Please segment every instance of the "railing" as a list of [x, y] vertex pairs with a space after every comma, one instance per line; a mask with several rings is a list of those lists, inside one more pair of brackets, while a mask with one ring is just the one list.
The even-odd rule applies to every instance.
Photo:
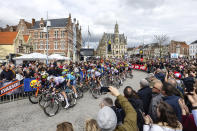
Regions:
[[35, 80], [33, 79], [27, 78], [25, 79], [20, 81], [18, 80], [8, 81], [4, 80], [0, 81], [0, 104], [14, 101], [19, 100], [25, 99], [26, 98], [30, 95], [32, 95], [32, 90], [30, 86], [30, 84], [31, 80]]

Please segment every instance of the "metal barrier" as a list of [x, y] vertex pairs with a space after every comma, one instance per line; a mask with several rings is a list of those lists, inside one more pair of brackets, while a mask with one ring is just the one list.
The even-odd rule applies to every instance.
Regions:
[[10, 81], [0, 81], [0, 104], [11, 102], [24, 99], [28, 98], [28, 96], [33, 94], [33, 92], [32, 92], [30, 87], [29, 84], [30, 81], [34, 79], [25, 79], [21, 81], [16, 80]]
[[33, 92], [26, 92], [22, 93], [8, 95], [5, 95], [0, 97], [0, 104], [11, 102], [24, 99], [28, 98], [28, 96], [33, 94]]

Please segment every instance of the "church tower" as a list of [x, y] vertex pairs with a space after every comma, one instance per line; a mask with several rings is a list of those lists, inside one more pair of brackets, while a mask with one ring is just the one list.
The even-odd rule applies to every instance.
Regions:
[[114, 39], [115, 43], [117, 43], [119, 42], [119, 28], [117, 22], [116, 22], [114, 30], [115, 40]]

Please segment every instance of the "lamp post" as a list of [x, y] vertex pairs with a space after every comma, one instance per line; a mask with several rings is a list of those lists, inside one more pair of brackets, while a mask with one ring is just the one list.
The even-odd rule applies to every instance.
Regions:
[[46, 63], [48, 66], [48, 46], [49, 36], [48, 29], [51, 25], [51, 23], [48, 19], [48, 12], [47, 15], [47, 20], [46, 27], [44, 27], [44, 32], [46, 32], [47, 44], [47, 54], [46, 52], [47, 58]]
[[73, 62], [76, 62], [76, 26], [75, 28], [76, 23], [76, 19], [74, 17], [73, 30]]

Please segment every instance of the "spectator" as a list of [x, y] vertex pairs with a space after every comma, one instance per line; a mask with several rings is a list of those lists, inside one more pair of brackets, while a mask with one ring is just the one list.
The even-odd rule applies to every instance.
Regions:
[[98, 126], [97, 121], [94, 119], [89, 119], [91, 120], [87, 120], [86, 123], [85, 131], [101, 131], [99, 127]]
[[174, 92], [173, 90], [174, 94], [174, 95], [178, 96], [182, 98], [183, 98], [184, 91], [182, 87], [179, 87], [176, 80], [174, 79], [168, 79], [168, 81], [166, 81], [174, 87]]
[[144, 131], [182, 131], [182, 126], [180, 122], [178, 120], [173, 109], [170, 105], [165, 102], [160, 102], [159, 107], [158, 105], [157, 114], [158, 120], [154, 125], [151, 118], [149, 115], [145, 116], [144, 117], [145, 123], [144, 128], [143, 126]]
[[161, 80], [162, 84], [165, 80], [165, 76], [159, 68], [158, 68], [155, 73], [155, 77], [159, 80]]
[[112, 109], [115, 111], [117, 118], [117, 125], [121, 125], [122, 124], [124, 120], [125, 114], [124, 110], [122, 109], [120, 104], [117, 98], [115, 101], [115, 105]]
[[10, 81], [14, 79], [14, 75], [12, 71], [11, 71], [9, 66], [7, 65], [6, 64], [5, 71], [4, 69], [1, 73], [1, 79], [5, 79]]
[[146, 79], [142, 79], [141, 81], [140, 79], [140, 90], [138, 90], [138, 93], [137, 93], [140, 98], [143, 102], [143, 107], [145, 114], [147, 114], [149, 109], [149, 105], [152, 97], [151, 94], [152, 96], [152, 90], [149, 86], [149, 84], [147, 80]]
[[189, 113], [189, 110], [184, 101], [184, 99], [179, 99], [179, 104], [181, 108], [182, 112], [182, 121], [183, 129], [184, 131], [188, 131], [197, 130], [197, 127], [195, 123], [193, 115]]
[[186, 93], [188, 98], [192, 105], [192, 112], [196, 126], [197, 126], [197, 89], [195, 90], [191, 91], [193, 92], [187, 93]]
[[98, 113], [97, 120], [99, 126], [102, 130], [113, 131], [116, 127], [117, 122], [117, 118], [115, 113], [111, 107], [105, 106], [103, 107], [102, 108]]
[[164, 83], [163, 87], [162, 88], [162, 94], [164, 95], [163, 100], [170, 105], [171, 105], [174, 110], [179, 121], [181, 121], [181, 109], [179, 105], [178, 100], [181, 98], [179, 97], [174, 95], [173, 90], [174, 92], [174, 88], [171, 84], [167, 83]]
[[56, 131], [74, 131], [72, 124], [68, 122], [64, 122], [62, 123], [57, 125], [57, 127]]
[[111, 87], [109, 89], [114, 96], [117, 97], [118, 100], [122, 108], [125, 112], [125, 116], [124, 121], [122, 125], [118, 125], [115, 130], [116, 131], [137, 131], [137, 117], [136, 113], [134, 109], [127, 99], [121, 95], [120, 95], [119, 91], [115, 88]]
[[159, 104], [162, 100], [163, 96], [161, 93], [162, 87], [163, 85], [161, 81], [157, 80], [154, 84], [152, 90], [152, 98], [151, 102], [149, 106], [149, 113], [148, 113], [151, 117], [154, 123], [155, 121], [156, 123], [157, 117], [156, 113], [157, 109], [157, 108]]
[[129, 101], [134, 108], [137, 114], [137, 123], [139, 130], [139, 131], [143, 131], [143, 126], [144, 122], [143, 117], [141, 113], [143, 111], [144, 111], [143, 107], [143, 103], [141, 99], [140, 100], [137, 94], [132, 88], [133, 87], [127, 86], [124, 90], [124, 95]]

